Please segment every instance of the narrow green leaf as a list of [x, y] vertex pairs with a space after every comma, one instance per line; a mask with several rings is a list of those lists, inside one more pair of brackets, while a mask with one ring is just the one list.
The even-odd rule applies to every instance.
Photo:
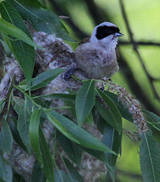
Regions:
[[73, 40], [69, 35], [64, 26], [56, 15], [45, 7], [40, 4], [37, 0], [31, 1], [33, 0], [26, 0], [28, 1], [20, 0], [15, 0], [13, 3], [14, 7], [18, 10], [23, 17], [31, 22], [33, 26], [36, 30], [45, 32], [51, 34], [56, 34], [56, 36], [69, 41], [73, 41]]
[[10, 57], [12, 53], [6, 42], [2, 40], [0, 40], [1, 43], [5, 51], [6, 56], [9, 57]]
[[[60, 122], [67, 131], [71, 134], [72, 138], [76, 139], [76, 141], [75, 142], [87, 148], [89, 148], [101, 151], [105, 151], [116, 154], [115, 153], [107, 147], [95, 137], [88, 132], [86, 131], [82, 128], [74, 123], [70, 120], [64, 116], [60, 114], [55, 111], [51, 111], [50, 114]], [[79, 142], [76, 142], [77, 141]]]
[[11, 166], [6, 164], [5, 161], [2, 156], [3, 156], [3, 154], [1, 150], [0, 153], [0, 182], [12, 182], [12, 170]]
[[54, 161], [53, 161], [51, 153], [50, 153], [48, 145], [45, 138], [42, 130], [40, 126], [39, 134], [40, 138], [40, 141], [41, 147], [43, 162], [43, 166], [42, 170], [44, 173], [49, 182], [53, 182], [55, 181], [54, 170]]
[[31, 89], [34, 90], [35, 90], [42, 87], [46, 86], [49, 82], [53, 80], [59, 75], [65, 71], [65, 69], [60, 69], [61, 68], [57, 69], [54, 69], [48, 70], [40, 74], [39, 75], [32, 79], [31, 84]]
[[65, 157], [64, 159], [65, 165], [67, 168], [67, 173], [68, 171], [70, 178], [71, 176], [71, 181], [76, 182], [84, 182], [83, 178], [82, 177], [74, 167], [69, 161], [69, 159], [68, 161]]
[[72, 161], [79, 166], [80, 166], [82, 155], [82, 149], [79, 147], [74, 143], [63, 135], [61, 134], [59, 134], [58, 137], [59, 142], [61, 146], [65, 152]]
[[105, 127], [106, 122], [98, 112], [96, 109], [96, 107], [94, 107], [92, 112], [94, 120], [94, 122], [98, 130], [103, 134]]
[[[105, 126], [105, 127], [103, 135], [102, 141], [105, 145], [118, 154], [120, 153], [121, 145], [122, 135], [119, 135], [117, 131], [115, 130], [114, 129], [114, 128], [106, 123]], [[115, 166], [117, 159], [118, 155], [109, 154], [108, 152], [107, 157], [109, 162], [112, 167], [115, 168]]]
[[15, 103], [14, 104], [14, 108], [19, 116], [20, 113], [20, 110], [22, 106], [23, 108], [25, 101], [25, 100], [19, 97], [15, 96], [13, 96], [13, 100]]
[[87, 117], [84, 122], [87, 123], [88, 123], [93, 125], [94, 123], [94, 121], [93, 116], [91, 111], [90, 113]]
[[17, 124], [17, 128], [21, 137], [21, 138], [27, 149], [30, 154], [31, 148], [31, 146], [29, 136], [29, 120], [31, 112], [32, 107], [32, 103], [26, 98], [24, 104], [25, 105], [21, 107], [19, 115]]
[[78, 92], [76, 98], [75, 104], [76, 112], [78, 123], [79, 126], [82, 126], [84, 122], [84, 121], [90, 113], [94, 105], [95, 101], [95, 84], [94, 80], [88, 80], [87, 82], [86, 80]]
[[160, 117], [157, 115], [149, 111], [145, 110], [143, 110], [144, 115], [147, 121], [147, 126], [152, 130], [152, 134], [160, 144]]
[[7, 182], [12, 182], [12, 174], [13, 176], [12, 171], [12, 167], [6, 163], [4, 163], [4, 169], [5, 171], [4, 176], [4, 180]]
[[142, 141], [140, 147], [140, 160], [142, 175], [144, 181], [147, 182], [159, 182], [160, 180], [160, 148], [158, 144], [155, 140], [151, 134], [151, 133], [147, 132], [149, 133], [144, 133], [142, 136]]
[[[60, 68], [58, 69], [54, 69], [48, 70], [40, 74], [34, 78], [32, 78], [31, 83], [31, 90], [35, 90], [41, 88], [45, 86], [51, 81], [55, 79], [57, 77], [66, 70], [64, 69], [60, 69]], [[19, 86], [21, 86], [19, 87], [25, 90], [28, 90], [27, 85], [27, 84], [26, 80], [23, 80], [20, 84]]]
[[55, 118], [53, 114], [50, 114], [51, 112], [55, 112], [53, 111], [52, 111], [49, 113], [47, 113], [47, 116], [50, 122], [64, 135], [71, 140], [77, 142], [75, 143], [79, 143], [78, 140], [75, 139], [66, 129], [60, 121], [56, 119], [56, 116]]
[[[38, 104], [40, 108], [41, 107], [49, 109], [50, 108], [50, 104], [52, 103], [48, 103], [46, 100], [46, 102], [43, 100], [39, 98], [33, 98], [34, 102], [36, 102], [37, 106]], [[43, 111], [42, 110], [42, 112], [43, 112]]]
[[76, 118], [76, 114], [75, 105], [75, 101], [69, 100], [64, 100], [65, 105], [69, 106], [70, 108], [67, 109], [67, 112], [74, 118]]
[[118, 155], [120, 152], [121, 147], [121, 143], [122, 135], [119, 135], [117, 131], [111, 126], [106, 123], [105, 124], [105, 125], [102, 141], [105, 145], [115, 152], [117, 153], [117, 155], [109, 154], [111, 153], [106, 153], [106, 156], [110, 165], [112, 168], [112, 170], [108, 170], [110, 176], [113, 181], [115, 181], [115, 167], [117, 160]]
[[32, 173], [31, 182], [46, 182], [46, 179], [41, 169], [38, 164], [38, 162], [35, 162], [33, 168]]
[[109, 99], [113, 99], [112, 100], [117, 107], [120, 112], [122, 116], [122, 117], [131, 122], [133, 122], [133, 117], [131, 113], [129, 113], [128, 108], [122, 104], [123, 103], [119, 100], [117, 95], [111, 92], [107, 91], [105, 91], [105, 94], [109, 97], [111, 98]]
[[40, 164], [41, 167], [43, 167], [42, 153], [41, 152], [40, 146], [39, 131], [40, 117], [41, 113], [41, 109], [39, 108], [37, 109], [35, 109], [31, 115], [30, 119], [29, 132], [31, 145], [33, 149], [33, 151], [37, 159]]
[[[2, 34], [3, 39], [5, 43], [6, 43], [9, 48], [11, 52], [11, 54], [14, 52], [11, 44], [11, 37], [10, 39], [9, 35], [5, 34]], [[14, 40], [14, 37], [13, 38]], [[16, 39], [16, 38], [15, 37], [15, 39]]]
[[56, 99], [60, 99], [65, 100], [74, 101], [76, 97], [76, 95], [72, 94], [68, 94], [54, 93], [55, 94], [45, 95], [41, 95], [38, 97], [47, 98]]
[[5, 169], [4, 164], [5, 166], [3, 158], [3, 153], [0, 149], [0, 181], [5, 182], [3, 179], [4, 177]]
[[0, 149], [5, 152], [9, 154], [10, 154], [10, 153], [12, 149], [12, 135], [9, 127], [8, 124], [4, 118], [2, 118], [2, 125], [0, 133]]
[[38, 46], [29, 38], [29, 36], [20, 29], [10, 23], [9, 23], [5, 20], [1, 18], [0, 19], [0, 31], [1, 33], [10, 35], [20, 40], [21, 40], [26, 43], [34, 47], [37, 47], [42, 48]]
[[67, 175], [64, 171], [57, 169], [55, 175], [55, 182], [71, 182], [71, 180], [69, 176], [70, 175]]
[[[0, 2], [0, 10], [2, 18], [12, 25], [13, 26], [15, 26], [15, 30], [12, 29], [12, 30], [15, 35], [14, 37], [10, 38], [12, 37], [3, 36], [4, 39], [12, 51], [14, 55], [21, 67], [27, 80], [28, 80], [29, 82], [32, 77], [34, 67], [35, 59], [35, 53], [33, 45], [34, 46], [35, 46], [34, 42], [33, 42], [29, 31], [21, 17], [15, 8], [10, 4], [6, 2], [2, 2], [1, 4]], [[20, 35], [20, 32], [17, 32], [17, 29], [22, 32]], [[30, 41], [31, 43], [29, 44], [25, 41]], [[9, 34], [10, 35], [8, 32], [5, 32], [5, 34]], [[15, 36], [20, 36], [15, 38], [14, 39]], [[31, 44], [32, 42], [32, 46]]]
[[98, 89], [99, 96], [100, 95], [103, 99], [103, 100], [107, 106], [109, 108], [104, 108], [106, 107], [102, 106], [101, 100], [100, 102], [97, 98], [96, 103], [95, 105], [97, 110], [106, 122], [112, 126], [113, 126], [114, 129], [117, 130], [118, 133], [121, 134], [122, 128], [122, 120], [121, 115], [115, 104], [113, 102], [105, 93]]
[[146, 114], [147, 118], [153, 119], [151, 120], [155, 123], [156, 123], [159, 128], [160, 128], [160, 117], [152, 112], [145, 110], [142, 111]]
[[16, 127], [17, 123], [16, 125], [17, 121], [16, 119], [12, 117], [12, 118], [9, 123], [10, 128], [12, 133], [12, 135], [16, 143], [26, 152], [27, 152], [27, 148], [26, 147], [22, 141], [22, 140], [17, 129], [17, 125]]

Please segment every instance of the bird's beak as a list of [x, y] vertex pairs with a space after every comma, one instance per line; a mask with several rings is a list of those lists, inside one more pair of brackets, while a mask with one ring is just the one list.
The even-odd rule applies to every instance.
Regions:
[[115, 33], [115, 37], [123, 36], [123, 34], [121, 33]]

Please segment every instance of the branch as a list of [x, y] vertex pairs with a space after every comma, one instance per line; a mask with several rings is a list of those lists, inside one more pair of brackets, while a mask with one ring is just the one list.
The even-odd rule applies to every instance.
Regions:
[[[148, 41], [150, 42], [146, 41], [148, 42], [144, 41], [136, 41], [137, 45], [142, 46], [160, 46], [160, 43], [156, 42]], [[133, 43], [130, 41], [119, 41], [119, 45], [128, 45]]]
[[141, 181], [142, 180], [142, 176], [138, 174], [130, 173], [132, 172], [125, 171], [118, 169], [117, 170], [117, 177], [119, 174], [125, 176], [126, 177], [130, 177], [132, 179], [136, 179]]
[[148, 97], [144, 91], [142, 89], [140, 85], [137, 81], [127, 62], [123, 56], [122, 55], [121, 53], [120, 62], [119, 60], [120, 64], [120, 69], [121, 67], [120, 71], [122, 70], [126, 70], [128, 71], [123, 71], [124, 76], [130, 89], [139, 101], [144, 104], [146, 109], [159, 115], [160, 113], [158, 109], [157, 111], [157, 109], [150, 101]]
[[90, 13], [95, 24], [96, 25], [97, 25], [105, 21], [106, 21], [106, 15], [102, 9], [96, 5], [95, 1], [93, 0], [84, 0]]
[[154, 93], [154, 94], [158, 100], [160, 100], [160, 96], [159, 96], [153, 83], [153, 82], [158, 79], [154, 79], [148, 72], [145, 65], [141, 55], [138, 50], [138, 45], [136, 41], [134, 40], [133, 33], [129, 24], [129, 23], [125, 10], [123, 2], [123, 0], [119, 0], [122, 13], [124, 19], [126, 24], [127, 28], [130, 38], [130, 40], [133, 46], [133, 48], [143, 68], [145, 72], [150, 83], [152, 89]]
[[[81, 39], [86, 38], [84, 37], [88, 37], [88, 35], [79, 29], [72, 20], [70, 17], [68, 20], [67, 18], [67, 22], [75, 34], [75, 35]], [[62, 6], [61, 6], [56, 2], [53, 0], [49, 0], [49, 1], [54, 9], [58, 15], [68, 16], [69, 13], [66, 11], [64, 7], [62, 9]]]

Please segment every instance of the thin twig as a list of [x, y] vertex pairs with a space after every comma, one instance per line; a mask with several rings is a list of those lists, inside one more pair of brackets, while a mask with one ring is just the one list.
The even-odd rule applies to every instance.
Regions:
[[122, 13], [124, 19], [126, 24], [130, 39], [131, 42], [133, 46], [133, 48], [143, 68], [146, 74], [151, 86], [154, 93], [154, 94], [159, 101], [160, 99], [160, 98], [153, 83], [155, 79], [149, 74], [147, 70], [141, 55], [138, 50], [138, 45], [136, 41], [134, 39], [133, 33], [130, 26], [126, 13], [123, 2], [123, 0], [119, 0]]

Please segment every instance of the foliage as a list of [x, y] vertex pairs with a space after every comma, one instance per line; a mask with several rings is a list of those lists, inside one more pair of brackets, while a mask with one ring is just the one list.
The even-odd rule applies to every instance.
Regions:
[[[6, 162], [3, 157], [4, 153], [11, 153], [12, 145], [13, 140], [24, 150], [29, 154], [33, 151], [37, 161], [35, 162], [32, 173], [32, 181], [48, 181], [65, 181], [80, 182], [84, 181], [82, 176], [78, 173], [77, 168], [81, 167], [82, 154], [84, 151], [95, 157], [105, 164], [113, 181], [115, 181], [115, 174], [117, 158], [121, 153], [122, 131], [122, 120], [123, 118], [133, 123], [132, 117], [127, 109], [121, 102], [116, 95], [110, 92], [104, 92], [96, 88], [95, 84], [95, 80], [86, 80], [77, 93], [44, 95], [36, 97], [29, 92], [45, 87], [51, 81], [57, 78], [65, 70], [61, 69], [50, 70], [42, 73], [32, 79], [35, 61], [35, 52], [34, 47], [38, 47], [34, 43], [28, 29], [23, 20], [24, 19], [30, 21], [32, 25], [36, 30], [48, 33], [54, 33], [58, 36], [66, 40], [72, 40], [69, 36], [64, 26], [56, 15], [37, 1], [26, 0], [7, 0], [0, 3], [0, 11], [1, 15], [0, 22], [0, 32], [4, 40], [16, 58], [24, 73], [26, 79], [18, 85], [14, 84], [10, 86], [10, 95], [0, 102], [1, 112], [7, 106], [7, 112], [1, 114], [0, 149], [0, 181], [5, 181], [9, 182], [15, 179], [16, 174]], [[156, 182], [160, 181], [159, 160], [159, 139], [160, 133], [159, 124], [160, 118], [156, 115], [148, 111], [144, 111], [148, 123], [149, 131], [142, 133], [140, 147], [140, 159], [143, 178], [145, 182], [150, 181]], [[59, 99], [72, 102], [66, 102], [70, 109], [76, 111], [76, 121], [55, 111], [57, 108], [50, 108], [48, 103], [44, 101], [44, 98]], [[55, 128], [54, 145], [53, 151], [51, 151], [42, 130], [42, 124], [47, 118]], [[62, 157], [63, 163], [67, 171], [62, 171], [56, 163], [55, 158], [56, 144], [59, 143], [67, 155], [70, 160]], [[103, 136], [101, 141], [88, 132], [82, 127], [87, 120], [93, 120], [90, 122], [95, 124]], [[15, 97], [12, 90], [16, 89], [23, 95], [23, 99]], [[13, 108], [18, 115], [18, 119], [13, 117], [9, 112]], [[73, 164], [77, 165], [76, 169]], [[75, 107], [73, 108], [73, 103]]]

